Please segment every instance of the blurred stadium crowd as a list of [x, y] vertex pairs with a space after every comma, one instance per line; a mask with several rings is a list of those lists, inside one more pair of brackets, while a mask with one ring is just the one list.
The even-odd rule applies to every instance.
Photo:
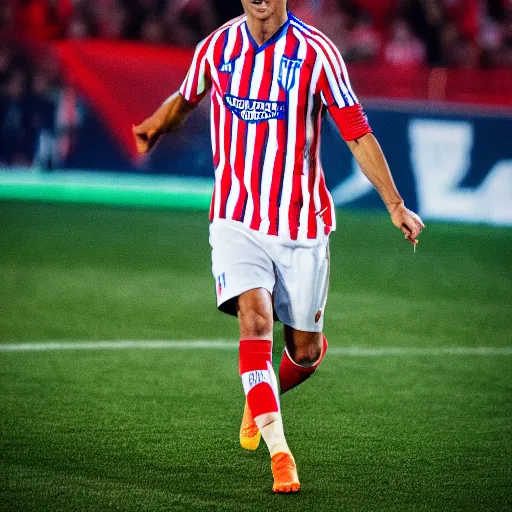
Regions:
[[[57, 64], [38, 50], [41, 42], [65, 39], [137, 40], [147, 44], [193, 46], [219, 25], [242, 13], [240, 0], [1, 0], [0, 5], [0, 108], [0, 164], [55, 166], [72, 144], [72, 135], [79, 113], [73, 91], [60, 84]], [[300, 18], [324, 31], [336, 44], [347, 61], [412, 67], [495, 68], [512, 68], [512, 0], [289, 0], [289, 8]]]
[[[512, 66], [512, 0], [289, 0], [290, 9], [300, 18], [307, 22], [313, 23], [335, 41], [347, 61], [381, 59], [392, 64], [479, 67]], [[216, 27], [241, 13], [241, 0], [3, 0], [0, 16], [2, 31], [12, 30], [30, 35], [38, 39], [75, 38], [131, 39], [151, 43], [189, 46], [196, 44]]]
[[28, 55], [21, 46], [12, 43], [0, 44], [0, 166], [33, 166], [39, 168], [56, 168], [70, 152], [73, 136], [78, 124], [79, 109], [75, 91], [61, 82], [58, 64], [50, 55], [42, 53], [40, 59], [34, 59], [32, 55]]

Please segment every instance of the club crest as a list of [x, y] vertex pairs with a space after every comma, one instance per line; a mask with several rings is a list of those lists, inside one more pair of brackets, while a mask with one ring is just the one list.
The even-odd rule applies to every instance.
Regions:
[[296, 73], [299, 68], [302, 65], [303, 61], [299, 59], [293, 59], [283, 56], [280, 62], [278, 81], [280, 87], [286, 91], [290, 91], [295, 84], [296, 78]]

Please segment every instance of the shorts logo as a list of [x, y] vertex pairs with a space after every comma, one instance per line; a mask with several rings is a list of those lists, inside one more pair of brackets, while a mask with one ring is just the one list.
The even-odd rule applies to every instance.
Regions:
[[225, 103], [229, 110], [239, 118], [246, 122], [253, 123], [257, 123], [274, 119], [285, 119], [286, 115], [286, 102], [275, 101], [255, 100], [240, 98], [227, 94], [224, 97]]
[[217, 294], [220, 296], [225, 288], [226, 286], [226, 284], [225, 273], [223, 273], [217, 276]]
[[295, 59], [291, 59], [287, 57], [283, 56], [280, 62], [278, 81], [280, 87], [286, 91], [290, 91], [295, 84], [297, 70], [302, 66], [303, 60]]

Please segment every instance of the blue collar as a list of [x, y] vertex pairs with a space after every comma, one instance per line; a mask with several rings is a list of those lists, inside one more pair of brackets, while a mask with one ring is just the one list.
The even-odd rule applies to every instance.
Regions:
[[288, 17], [286, 21], [276, 32], [272, 37], [260, 46], [258, 44], [253, 37], [247, 25], [247, 21], [245, 21], [245, 25], [248, 37], [256, 53], [258, 53], [274, 43], [285, 33], [290, 23], [290, 14], [288, 11]]

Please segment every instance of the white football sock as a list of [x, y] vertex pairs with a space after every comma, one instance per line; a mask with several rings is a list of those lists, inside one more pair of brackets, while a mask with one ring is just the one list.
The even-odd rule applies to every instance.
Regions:
[[278, 452], [291, 453], [285, 438], [282, 419], [280, 413], [271, 413], [258, 416], [255, 421], [269, 450], [271, 457]]

